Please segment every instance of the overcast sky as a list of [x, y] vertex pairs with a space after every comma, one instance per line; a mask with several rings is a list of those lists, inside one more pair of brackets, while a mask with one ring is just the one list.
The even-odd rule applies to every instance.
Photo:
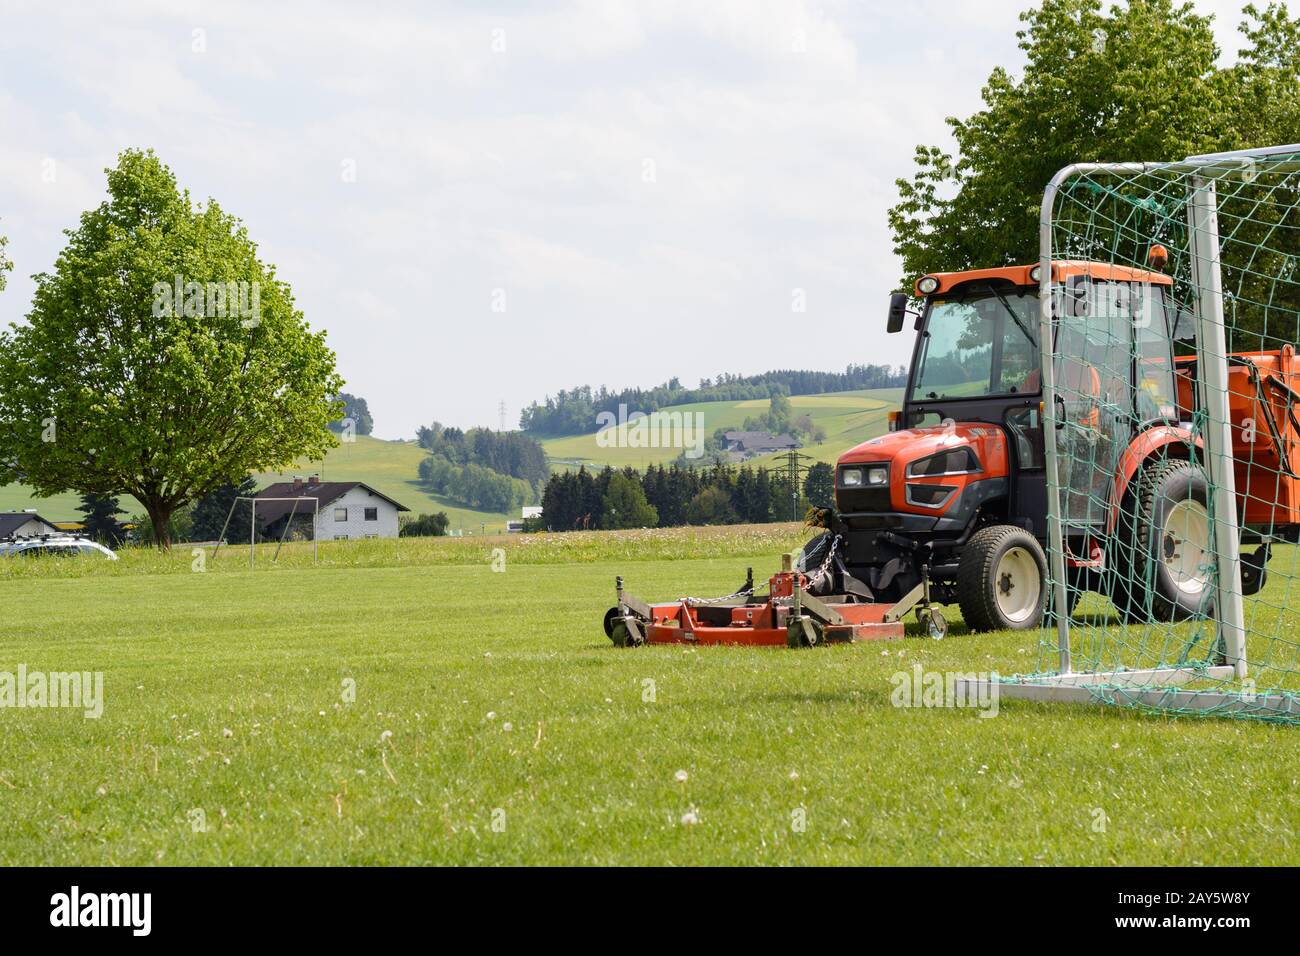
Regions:
[[[691, 385], [720, 371], [754, 373], [773, 368], [841, 369], [848, 363], [904, 362], [911, 340], [883, 333], [886, 298], [899, 275], [885, 216], [917, 143], [949, 143], [943, 117], [976, 110], [981, 86], [994, 66], [1021, 67], [1014, 35], [1023, 0], [804, 3], [799, 0], [428, 4], [171, 2], [69, 3], [0, 1], [0, 224], [16, 267], [0, 300], [0, 323], [20, 321], [31, 305], [33, 274], [50, 268], [78, 214], [104, 200], [104, 167], [125, 147], [153, 147], [196, 198], [213, 197], [245, 222], [262, 255], [291, 286], [310, 325], [327, 330], [349, 390], [368, 399], [380, 437], [407, 437], [428, 421], [496, 427], [501, 401], [514, 428], [521, 405], [577, 383], [652, 386], [674, 375]], [[1234, 51], [1238, 3], [1199, 1], [1202, 11], [1219, 11], [1220, 41]]]

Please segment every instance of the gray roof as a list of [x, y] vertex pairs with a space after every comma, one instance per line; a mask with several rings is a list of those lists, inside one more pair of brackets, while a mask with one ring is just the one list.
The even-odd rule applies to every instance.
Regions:
[[50, 532], [58, 532], [59, 530], [53, 523], [33, 512], [0, 512], [0, 537], [12, 535], [22, 526], [30, 521], [35, 521], [45, 524]]
[[736, 442], [748, 450], [756, 450], [766, 448], [792, 448], [797, 447], [798, 443], [790, 434], [775, 436], [765, 431], [726, 431], [723, 437], [729, 442]]

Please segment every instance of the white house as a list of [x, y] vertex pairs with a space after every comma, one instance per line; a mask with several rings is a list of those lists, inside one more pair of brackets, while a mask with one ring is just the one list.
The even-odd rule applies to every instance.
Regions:
[[0, 512], [0, 538], [59, 533], [59, 529], [52, 523], [43, 518], [33, 510], [17, 512]]
[[303, 527], [303, 537], [315, 511], [316, 517], [315, 538], [320, 541], [374, 538], [396, 538], [398, 534], [398, 513], [410, 509], [361, 482], [321, 482], [316, 475], [308, 478], [272, 484], [255, 495], [258, 528], [263, 535], [273, 538], [280, 537], [291, 517], [296, 527]]

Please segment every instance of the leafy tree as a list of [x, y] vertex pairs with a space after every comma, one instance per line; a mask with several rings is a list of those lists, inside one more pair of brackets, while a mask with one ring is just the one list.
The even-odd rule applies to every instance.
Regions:
[[402, 515], [399, 522], [399, 536], [404, 537], [427, 536], [446, 536], [451, 521], [443, 511], [432, 514], [421, 514], [417, 517]]
[[343, 421], [351, 419], [355, 435], [371, 435], [373, 430], [373, 419], [365, 399], [357, 397], [345, 392], [339, 392], [335, 400], [343, 402], [343, 408], [338, 418], [330, 422], [328, 428], [337, 434], [343, 431]]
[[834, 499], [834, 467], [826, 462], [817, 462], [810, 466], [806, 475], [804, 483], [804, 494], [808, 503], [819, 508], [826, 508], [833, 507]]
[[250, 540], [252, 513], [251, 505], [246, 502], [232, 510], [236, 497], [250, 497], [256, 493], [257, 487], [256, 481], [249, 475], [239, 482], [229, 482], [205, 494], [195, 503], [192, 513], [191, 535], [193, 540], [207, 541], [216, 540], [224, 533], [224, 540], [231, 542], [246, 542]]
[[119, 505], [118, 498], [106, 495], [86, 494], [81, 496], [81, 503], [77, 510], [83, 513], [85, 517], [82, 522], [85, 535], [110, 548], [117, 548], [126, 539], [127, 528], [117, 520], [117, 515], [126, 513]]
[[700, 491], [691, 499], [686, 509], [686, 520], [689, 525], [710, 525], [735, 523], [739, 520], [732, 506], [730, 496], [725, 489], [717, 486], [711, 486]]
[[657, 527], [659, 517], [654, 507], [650, 505], [640, 484], [621, 472], [611, 476], [603, 498], [601, 516], [601, 527], [605, 529], [623, 529]]
[[1256, 23], [1243, 31], [1253, 44], [1241, 70], [1216, 70], [1218, 51], [1208, 17], [1197, 14], [1191, 4], [1176, 5], [1170, 0], [1135, 0], [1103, 10], [1100, 0], [1048, 0], [1023, 14], [1019, 40], [1028, 62], [1018, 79], [999, 66], [983, 89], [984, 108], [966, 119], [947, 119], [957, 144], [956, 158], [937, 147], [918, 146], [912, 179], [898, 179], [900, 201], [888, 212], [896, 252], [903, 260], [906, 289], [919, 274], [1036, 260], [1039, 207], [1045, 185], [1058, 170], [1073, 162], [1124, 159], [1179, 159], [1192, 154], [1278, 142], [1275, 131], [1259, 124], [1281, 97], [1295, 103], [1296, 50], [1294, 27], [1281, 6], [1269, 6], [1267, 14], [1245, 8]]
[[[7, 451], [0, 465], [0, 483], [22, 480], [43, 496], [70, 490], [98, 494], [132, 493], [146, 508], [158, 547], [170, 547], [170, 517], [180, 506], [250, 472], [282, 469], [299, 458], [321, 458], [336, 442], [326, 427], [340, 409], [332, 399], [342, 384], [323, 333], [313, 333], [294, 306], [290, 288], [262, 261], [242, 224], [213, 201], [196, 205], [152, 151], [126, 150], [108, 173], [108, 200], [83, 215], [50, 274], [40, 274], [28, 324], [0, 334], [0, 443]], [[239, 308], [230, 308], [225, 291], [238, 292]]]

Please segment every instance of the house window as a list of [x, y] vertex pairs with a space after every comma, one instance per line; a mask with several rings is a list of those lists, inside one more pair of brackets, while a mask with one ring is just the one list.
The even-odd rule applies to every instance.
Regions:
[[348, 519], [348, 509], [345, 507], [338, 507], [334, 509], [334, 518], [336, 522], [346, 522]]
[[366, 534], [365, 537], [367, 539], [375, 539], [379, 538], [379, 534], [370, 533], [372, 534]]
[[378, 521], [378, 511], [377, 507], [366, 507], [364, 510], [364, 521]]
[[340, 535], [335, 535], [333, 540], [340, 541], [338, 540], [344, 541], [348, 540], [349, 536], [345, 534]]

